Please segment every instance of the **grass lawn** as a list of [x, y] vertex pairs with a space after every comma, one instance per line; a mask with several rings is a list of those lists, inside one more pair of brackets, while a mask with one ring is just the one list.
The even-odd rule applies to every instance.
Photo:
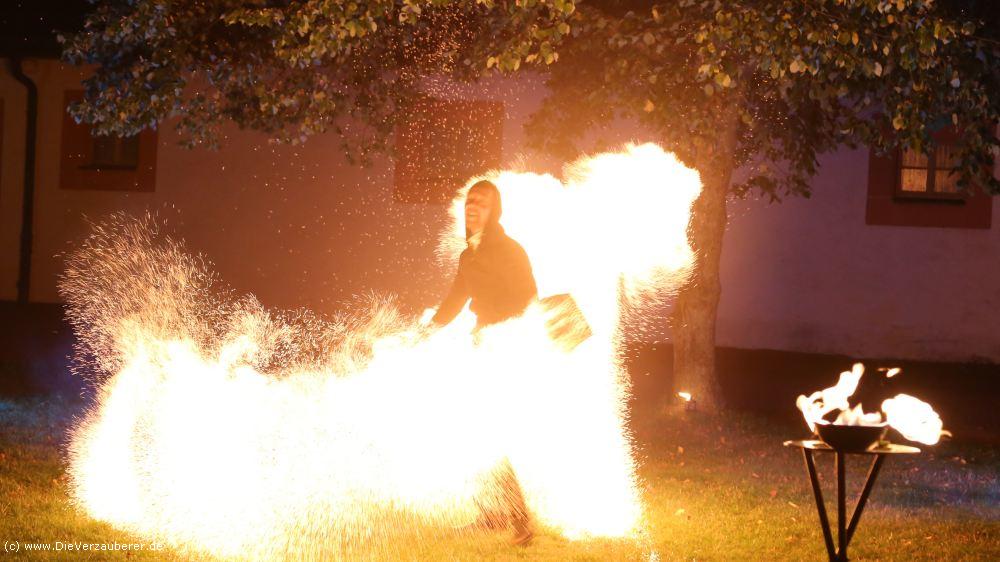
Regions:
[[[360, 550], [361, 558], [375, 560], [777, 560], [821, 560], [826, 557], [801, 452], [781, 447], [783, 439], [806, 436], [804, 423], [790, 425], [738, 413], [710, 418], [678, 412], [660, 417], [638, 415], [634, 425], [648, 516], [649, 539], [640, 544], [630, 541], [566, 541], [543, 531], [527, 549], [508, 546], [501, 535], [450, 537], [438, 533], [431, 538], [401, 537], [387, 547]], [[887, 459], [850, 549], [852, 560], [1000, 560], [1000, 448], [964, 444], [959, 437], [913, 457]], [[0, 400], [0, 540], [22, 543], [41, 542], [137, 543], [145, 542], [85, 516], [69, 503], [61, 450], [66, 428], [78, 406], [64, 400]], [[59, 552], [29, 555], [31, 559], [109, 559], [107, 553]], [[167, 551], [130, 553], [129, 560], [190, 560], [189, 554]], [[818, 457], [828, 502], [832, 501], [833, 455]], [[859, 490], [868, 466], [864, 458], [853, 457], [847, 481]], [[835, 518], [835, 504], [829, 503], [830, 516]], [[121, 552], [112, 559], [127, 558]]]

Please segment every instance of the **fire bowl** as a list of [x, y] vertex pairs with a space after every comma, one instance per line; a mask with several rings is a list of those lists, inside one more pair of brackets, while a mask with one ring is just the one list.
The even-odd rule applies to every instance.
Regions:
[[865, 451], [880, 441], [886, 433], [888, 428], [884, 425], [878, 426], [858, 426], [827, 424], [817, 424], [816, 429], [821, 440], [838, 451], [851, 452]]

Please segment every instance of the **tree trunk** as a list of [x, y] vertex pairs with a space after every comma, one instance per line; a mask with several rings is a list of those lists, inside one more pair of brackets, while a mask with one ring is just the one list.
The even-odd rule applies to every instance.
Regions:
[[[715, 333], [717, 309], [721, 293], [721, 285], [719, 273], [723, 237], [727, 221], [726, 200], [732, 174], [736, 139], [736, 121], [728, 118], [729, 124], [722, 132], [714, 149], [697, 163], [703, 182], [702, 192], [693, 205], [688, 234], [696, 255], [694, 269], [690, 280], [677, 297], [671, 331], [674, 350], [674, 393], [681, 391], [690, 392], [699, 410], [714, 412], [722, 406], [721, 394], [715, 372]], [[676, 400], [672, 394], [668, 399]]]

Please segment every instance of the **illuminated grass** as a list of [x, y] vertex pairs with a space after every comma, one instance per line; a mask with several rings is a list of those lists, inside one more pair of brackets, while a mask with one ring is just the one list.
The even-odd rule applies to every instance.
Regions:
[[[780, 447], [781, 440], [804, 435], [804, 427], [771, 423], [756, 417], [729, 415], [717, 420], [673, 414], [658, 420], [640, 418], [635, 424], [651, 534], [648, 546], [619, 541], [571, 542], [543, 532], [528, 549], [509, 546], [501, 533], [466, 536], [419, 528], [378, 547], [371, 543], [353, 552], [360, 558], [374, 560], [644, 560], [652, 549], [663, 560], [822, 560], [822, 540], [800, 453]], [[994, 449], [945, 442], [930, 452], [911, 458], [888, 460], [850, 549], [852, 560], [1000, 560], [1000, 454]], [[65, 401], [0, 400], [0, 541], [118, 543], [145, 542], [80, 514], [69, 503], [61, 450], [64, 430], [76, 406]], [[108, 559], [108, 555], [63, 552], [31, 555], [31, 559]], [[190, 555], [167, 552], [132, 554], [134, 560], [189, 560]], [[866, 468], [862, 459], [853, 457], [847, 481], [860, 488]], [[818, 465], [831, 483], [832, 459], [821, 455]], [[322, 547], [315, 555], [332, 553]]]

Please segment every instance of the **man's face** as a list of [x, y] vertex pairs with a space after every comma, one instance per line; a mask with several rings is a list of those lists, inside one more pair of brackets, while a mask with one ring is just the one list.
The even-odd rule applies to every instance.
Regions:
[[493, 210], [493, 196], [492, 192], [482, 189], [471, 189], [467, 196], [465, 204], [465, 218], [466, 228], [473, 233], [478, 233], [483, 231]]

